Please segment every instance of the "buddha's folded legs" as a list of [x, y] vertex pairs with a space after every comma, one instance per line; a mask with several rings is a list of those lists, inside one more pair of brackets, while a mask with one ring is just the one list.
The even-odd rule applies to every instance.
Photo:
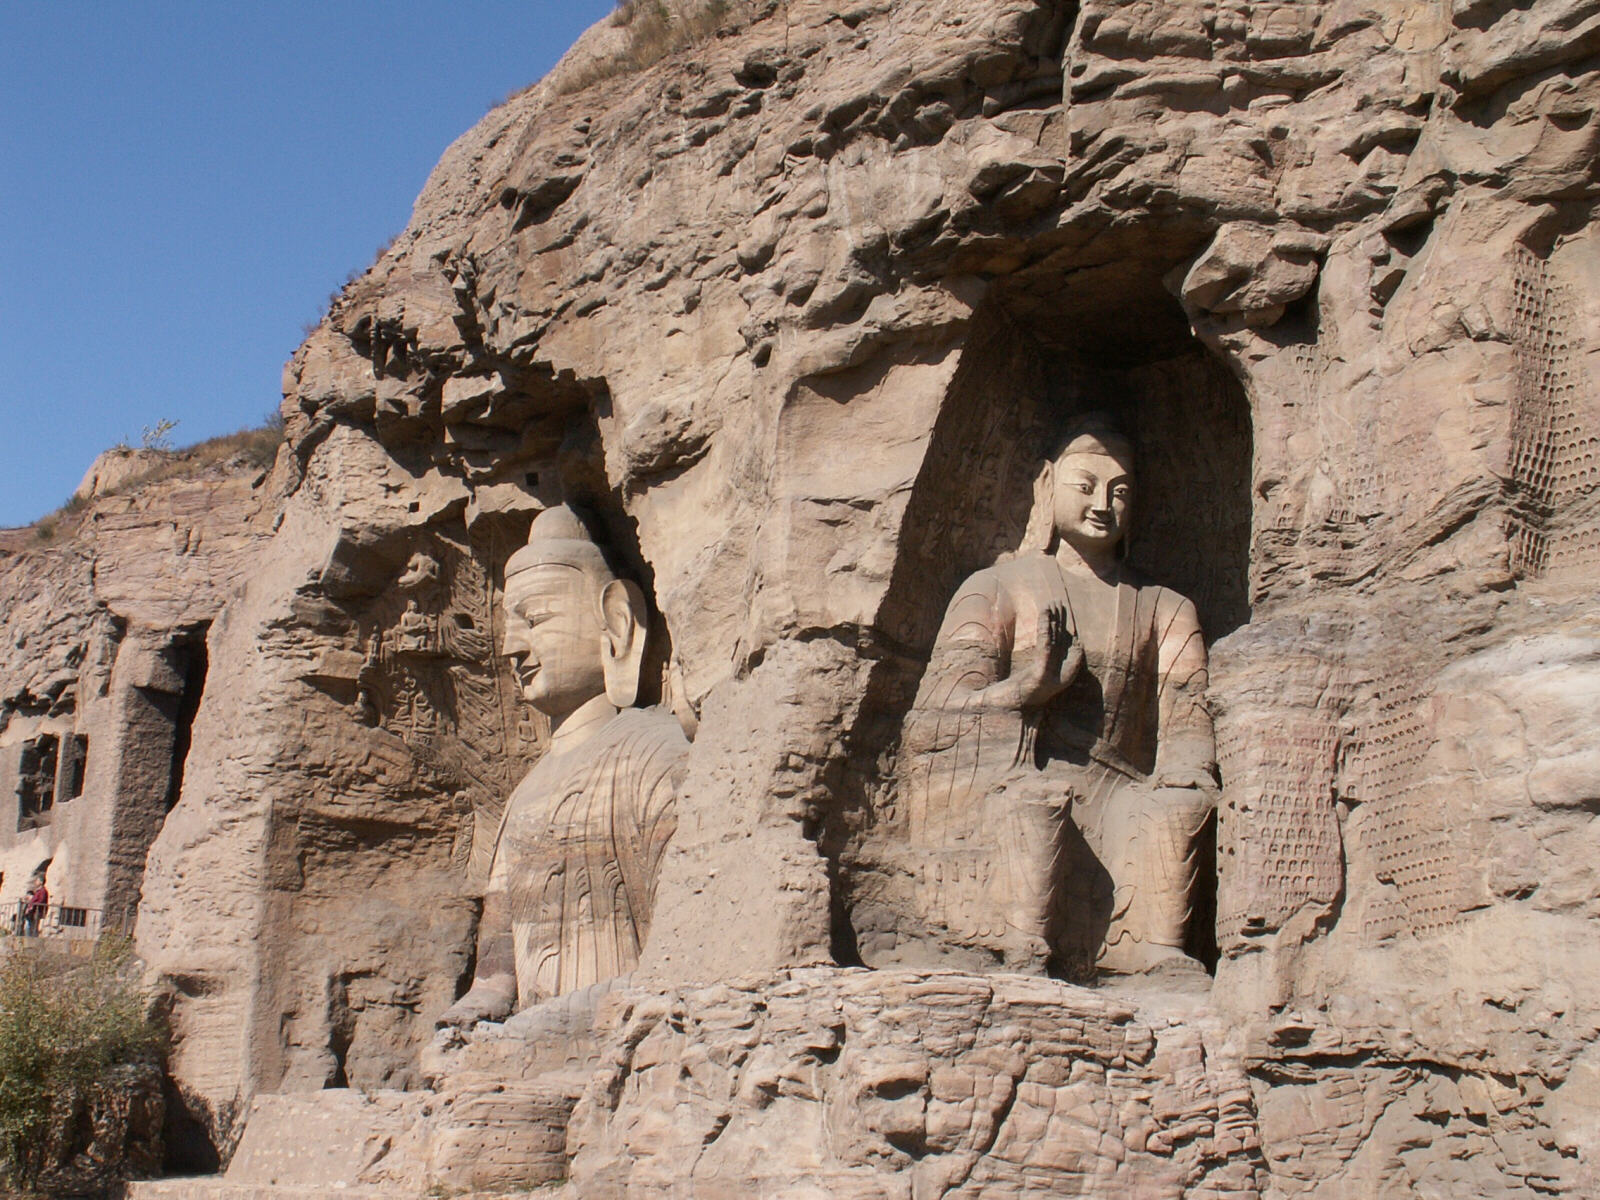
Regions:
[[1018, 777], [986, 800], [989, 824], [999, 866], [986, 901], [988, 907], [1001, 915], [1004, 931], [1000, 947], [1006, 970], [1042, 971], [1055, 959], [1065, 914], [1062, 880], [1064, 856], [1069, 847], [1071, 795], [1049, 776]]
[[924, 950], [876, 955], [879, 962], [918, 961], [935, 945], [942, 947], [936, 957], [951, 964], [970, 964], [969, 969], [994, 969], [1043, 974], [1054, 957], [1064, 913], [1060, 886], [1064, 832], [1070, 833], [1070, 795], [1055, 781], [1031, 771], [1019, 772], [940, 827], [939, 840], [910, 847], [920, 939], [906, 939], [910, 929], [901, 927], [902, 940], [923, 940]]
[[1074, 813], [1087, 845], [1106, 873], [1109, 895], [1101, 898], [1097, 917], [1106, 923], [1097, 962], [1102, 969], [1123, 972], [1144, 970], [1164, 960], [1182, 956], [1198, 869], [1198, 836], [1214, 808], [1214, 797], [1198, 789], [1154, 789], [1135, 781], [1123, 781], [1117, 786], [1101, 790], [1091, 802], [1076, 806]]

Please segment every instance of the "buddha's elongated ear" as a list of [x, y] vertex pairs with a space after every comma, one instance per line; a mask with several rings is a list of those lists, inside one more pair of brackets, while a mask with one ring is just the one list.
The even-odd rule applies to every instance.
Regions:
[[1035, 479], [1033, 494], [1033, 502], [1020, 549], [1024, 551], [1040, 551], [1048, 553], [1052, 548], [1055, 529], [1055, 463], [1045, 459]]
[[602, 644], [602, 660], [606, 696], [619, 709], [631, 708], [637, 700], [647, 632], [648, 612], [642, 588], [631, 580], [613, 579], [603, 586], [599, 600], [600, 614], [604, 629]]

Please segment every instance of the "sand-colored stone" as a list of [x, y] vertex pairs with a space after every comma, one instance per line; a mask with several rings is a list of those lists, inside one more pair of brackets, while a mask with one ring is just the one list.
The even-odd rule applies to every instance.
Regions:
[[[53, 907], [43, 926], [49, 936], [74, 940], [103, 926], [131, 931], [150, 847], [173, 795], [176, 752], [206, 682], [206, 630], [244, 581], [252, 553], [269, 535], [274, 496], [261, 467], [242, 456], [190, 463], [178, 455], [154, 455], [168, 473], [119, 493], [101, 493], [36, 528], [0, 532], [0, 768], [0, 927], [9, 932], [31, 875], [44, 863]], [[48, 745], [50, 810], [32, 814], [20, 794], [32, 747]], [[101, 461], [126, 458], [150, 472], [152, 455], [108, 453]], [[61, 925], [61, 907], [83, 911], [83, 925]]]
[[857, 1197], [1083, 1195], [1256, 1197], [1264, 1180], [1248, 1077], [1196, 996], [1150, 993], [1144, 1004], [1047, 980], [937, 972], [808, 969], [630, 998], [616, 1011], [615, 1048], [581, 1101], [570, 1135], [574, 1186], [582, 1197], [696, 1196]]
[[877, 881], [860, 885], [853, 920], [861, 958], [869, 966], [938, 964], [1092, 978], [1099, 972], [1130, 974], [1198, 963], [1185, 952], [1200, 880], [1200, 841], [1214, 813], [1217, 793], [1214, 732], [1205, 699], [1208, 660], [1194, 606], [1184, 596], [1144, 580], [1123, 561], [1138, 500], [1135, 445], [1105, 414], [1091, 414], [1075, 421], [1040, 460], [1029, 520], [1019, 550], [964, 580], [949, 603], [901, 740], [901, 769], [856, 871]]
[[[1082, 1017], [1064, 1055], [1024, 1053], [1018, 1073], [1104, 1060], [1114, 1029], [1149, 1028], [1154, 1049], [1092, 1083], [1064, 1126], [1032, 1107], [1054, 1186], [1264, 1196], [1580, 1195], [1597, 1187], [1594, 810], [1594, 572], [1600, 560], [1600, 402], [1594, 386], [1600, 267], [1592, 220], [1600, 17], [1590, 0], [1280, 3], [757, 0], [670, 8], [705, 24], [684, 44], [605, 22], [545, 81], [497, 108], [446, 152], [396, 243], [343, 295], [284, 372], [288, 445], [271, 487], [275, 530], [234, 571], [208, 641], [212, 670], [182, 785], [144, 866], [138, 941], [174, 1006], [175, 1072], [193, 1112], [223, 1153], [256, 1093], [421, 1087], [435, 1021], [466, 988], [502, 806], [550, 744], [499, 655], [505, 566], [537, 511], [587, 504], [643, 593], [658, 646], [641, 666], [640, 704], [670, 710], [691, 736], [645, 945], [605, 1063], [617, 1088], [590, 1091], [568, 1138], [579, 1189], [663, 1188], [680, 1175], [743, 1196], [781, 1178], [868, 1195], [939, 1195], [977, 1185], [912, 1164], [975, 1156], [999, 1188], [1023, 1188], [1027, 1159], [966, 1144], [977, 1124], [927, 1125], [944, 1071], [967, 1051], [917, 1045], [926, 1076], [875, 1075], [916, 1031], [940, 1025], [901, 972], [864, 972], [885, 875], [877, 844], [917, 752], [905, 733], [950, 598], [1024, 542], [1038, 458], [1080, 412], [1107, 408], [1137, 436], [1141, 498], [1128, 565], [1193, 604], [1207, 647], [1219, 776], [1214, 887], [1201, 887], [1186, 949], [1216, 971], [1209, 993], [1168, 1008], [1156, 980], [1123, 998], [1003, 975], [966, 976], [956, 1026], [985, 1031], [979, 996], [1025, 994], [1028, 1030]], [[0, 653], [4, 693], [45, 707], [113, 670], [84, 559], [10, 553]], [[117, 599], [181, 618], [184, 588], [112, 551]], [[830, 1065], [804, 1044], [836, 1000], [856, 1036]], [[161, 678], [158, 649], [114, 659], [134, 693]], [[52, 626], [77, 631], [39, 654], [13, 644]], [[1233, 1136], [1207, 1160], [1224, 1096]], [[1133, 1132], [1143, 1127], [1173, 1133], [1169, 1155]], [[719, 1090], [680, 1093], [683, 1067]]]

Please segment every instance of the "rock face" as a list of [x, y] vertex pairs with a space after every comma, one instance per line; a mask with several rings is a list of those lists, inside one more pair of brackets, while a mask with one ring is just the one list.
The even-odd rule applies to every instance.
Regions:
[[583, 1197], [663, 1196], [968, 1197], [1031, 1196], [1256, 1197], [1264, 1180], [1249, 1081], [1239, 1061], [1223, 1052], [1224, 1031], [1204, 1016], [1199, 999], [1150, 994], [1155, 1013], [1057, 981], [950, 973], [808, 969], [635, 998], [618, 1012], [613, 1055], [596, 1076], [568, 1132], [575, 1190]]
[[73, 513], [29, 530], [0, 531], [0, 681], [0, 791], [15, 804], [0, 822], [0, 906], [8, 932], [32, 873], [44, 867], [52, 904], [43, 926], [49, 936], [91, 936], [103, 927], [131, 932], [150, 845], [177, 796], [191, 742], [191, 728], [207, 679], [206, 634], [224, 605], [245, 582], [251, 552], [269, 536], [272, 500], [263, 467], [241, 454], [206, 462], [192, 455], [109, 452], [91, 471]]
[[[1179, 1195], [1537, 1195], [1600, 1189], [1596, 829], [1600, 402], [1594, 386], [1600, 253], [1594, 229], [1600, 10], [1589, 0], [1280, 3], [1065, 0], [753, 0], [626, 9], [586, 37], [549, 79], [492, 112], [445, 154], [404, 232], [288, 364], [278, 526], [251, 554], [207, 641], [212, 673], [181, 787], [144, 867], [137, 942], [171, 994], [179, 1083], [219, 1145], [255, 1092], [414, 1086], [433, 1023], [470, 979], [489, 851], [505, 798], [549, 742], [497, 655], [504, 565], [536, 514], [564, 500], [588, 506], [648, 597], [657, 644], [639, 692], [692, 734], [647, 942], [608, 1058], [571, 1127], [579, 1188], [662, 1190], [675, 1171], [742, 1195], [782, 1176], [817, 1194], [928, 1195], [1050, 1186]], [[1184, 948], [1215, 972], [1208, 1003], [1168, 1011], [1158, 981], [1122, 1001], [1039, 980], [855, 971], [882, 939], [883, 850], [916, 742], [905, 733], [946, 607], [962, 581], [1023, 549], [1039, 461], [1075, 414], [1106, 409], [1136, 434], [1140, 491], [1126, 564], [1193, 603], [1207, 641], [1221, 791]], [[87, 564], [67, 554], [15, 577], [7, 634], [43, 623], [45, 578], [80, 642], [96, 627]], [[37, 723], [92, 662], [0, 650], [0, 673]], [[672, 1064], [714, 1075], [714, 1090], [690, 1095]], [[1023, 1145], [1036, 1128], [1059, 1158], [1035, 1162]], [[681, 1101], [698, 1133], [663, 1127]]]

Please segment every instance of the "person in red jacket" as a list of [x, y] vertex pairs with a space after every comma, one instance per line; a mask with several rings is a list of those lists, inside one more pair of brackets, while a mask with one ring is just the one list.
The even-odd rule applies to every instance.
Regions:
[[36, 877], [36, 885], [28, 894], [24, 902], [22, 916], [22, 927], [21, 931], [24, 936], [37, 936], [40, 923], [46, 914], [49, 903], [49, 894], [43, 877]]

